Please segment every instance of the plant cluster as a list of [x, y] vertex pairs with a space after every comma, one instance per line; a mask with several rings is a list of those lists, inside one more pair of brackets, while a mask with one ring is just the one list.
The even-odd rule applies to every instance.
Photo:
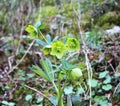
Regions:
[[[120, 52], [120, 33], [118, 32], [114, 34], [110, 35], [111, 34], [106, 35], [105, 29], [113, 26], [114, 24], [119, 25], [119, 11], [114, 8], [119, 5], [117, 0], [104, 1], [102, 0], [89, 0], [91, 1], [86, 0], [82, 1], [76, 0], [39, 0], [41, 1], [33, 0], [28, 1], [26, 0], [9, 0], [7, 3], [7, 0], [3, 0], [0, 4], [2, 11], [0, 11], [0, 25], [1, 30], [0, 35], [0, 101], [0, 105], [3, 106], [68, 106], [99, 106], [120, 105], [120, 58], [119, 60]], [[114, 33], [114, 29], [119, 28], [118, 26], [114, 28], [112, 30]], [[113, 18], [114, 14], [117, 17]], [[30, 23], [37, 23], [34, 25]]]

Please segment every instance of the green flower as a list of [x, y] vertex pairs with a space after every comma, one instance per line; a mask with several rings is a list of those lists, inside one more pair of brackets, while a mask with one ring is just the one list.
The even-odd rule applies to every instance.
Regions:
[[50, 54], [55, 56], [59, 59], [61, 59], [64, 54], [66, 50], [66, 48], [64, 44], [60, 41], [56, 41], [58, 42], [54, 42], [52, 45], [51, 53]]
[[38, 33], [36, 28], [32, 25], [28, 25], [28, 27], [24, 30], [26, 31], [30, 34], [30, 38], [34, 39], [35, 38], [38, 36]]
[[50, 54], [51, 50], [51, 45], [49, 45], [45, 46], [42, 50], [44, 54], [45, 55], [46, 55]]
[[69, 52], [79, 51], [80, 49], [80, 44], [78, 40], [74, 38], [68, 38], [66, 44], [66, 46]]

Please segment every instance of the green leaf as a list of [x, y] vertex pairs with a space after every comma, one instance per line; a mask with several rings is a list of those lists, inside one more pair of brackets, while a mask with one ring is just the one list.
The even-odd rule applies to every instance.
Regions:
[[39, 97], [38, 99], [37, 97], [37, 103], [39, 103], [43, 101], [43, 97]]
[[101, 72], [99, 75], [100, 80], [101, 78], [105, 78], [106, 76], [109, 72], [107, 71], [103, 71], [105, 72]]
[[90, 79], [92, 80], [88, 80], [88, 83], [89, 87], [91, 83], [91, 87], [96, 87], [98, 85], [98, 81], [94, 79]]
[[8, 106], [15, 106], [15, 103], [11, 102], [10, 101]]
[[9, 104], [8, 101], [4, 101], [6, 100], [2, 101], [2, 104], [7, 105]]
[[84, 93], [84, 89], [82, 88], [78, 88], [77, 92], [76, 92], [79, 96], [79, 94], [83, 94]]
[[52, 102], [51, 103], [55, 104], [53, 105], [56, 106], [58, 105], [58, 98], [55, 96], [53, 96], [48, 99]]
[[52, 65], [49, 59], [45, 59], [47, 60], [41, 60], [40, 62], [45, 72], [45, 73], [50, 80], [53, 81], [54, 81], [54, 73], [50, 73], [53, 71], [52, 66]]
[[28, 78], [32, 78], [36, 75], [34, 73], [31, 73], [27, 74]]
[[46, 46], [49, 45], [45, 42], [39, 39], [36, 39], [36, 43], [42, 46]]
[[25, 99], [26, 101], [30, 101], [32, 99], [32, 95], [26, 95]]
[[52, 42], [54, 42], [58, 40], [59, 36], [55, 36], [55, 37]]
[[42, 69], [37, 66], [33, 65], [32, 67], [33, 71], [34, 72], [40, 76], [41, 77], [45, 79], [46, 79], [46, 80], [51, 82], [49, 78], [47, 76], [42, 70]]
[[77, 67], [75, 66], [77, 65], [69, 64], [66, 60], [62, 60], [61, 64], [62, 62], [62, 64], [61, 68], [67, 71], [70, 70]]
[[51, 36], [48, 34], [47, 33], [46, 38], [48, 45], [52, 44], [51, 43]]
[[105, 84], [110, 83], [111, 82], [111, 78], [108, 74], [103, 82]]
[[71, 84], [70, 86], [66, 86], [64, 89], [65, 94], [68, 95], [73, 93], [73, 86]]
[[108, 101], [106, 97], [104, 96], [96, 96], [93, 98], [94, 102], [98, 103], [100, 106], [109, 106], [108, 103]]
[[106, 91], [108, 91], [112, 89], [112, 85], [108, 84], [107, 85], [103, 85], [102, 88], [103, 89]]
[[38, 32], [41, 28], [41, 22], [40, 21], [36, 23], [35, 26], [35, 27], [37, 30]]

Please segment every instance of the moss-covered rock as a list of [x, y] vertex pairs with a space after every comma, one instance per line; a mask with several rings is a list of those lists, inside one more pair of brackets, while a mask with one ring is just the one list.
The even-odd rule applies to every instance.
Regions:
[[115, 11], [111, 12], [109, 12], [100, 17], [97, 21], [96, 25], [99, 26], [104, 27], [102, 28], [107, 29], [113, 27], [114, 25], [118, 25], [119, 27], [120, 23], [120, 13]]

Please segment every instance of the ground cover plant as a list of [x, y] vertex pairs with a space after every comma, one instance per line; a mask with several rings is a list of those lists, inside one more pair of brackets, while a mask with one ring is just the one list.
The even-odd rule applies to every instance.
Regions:
[[0, 34], [0, 105], [3, 106], [119, 106], [120, 104], [120, 42], [120, 23], [119, 19], [120, 13], [119, 11], [120, 7], [120, 2], [116, 0], [105, 1], [103, 0], [91, 0], [89, 1], [85, 0], [81, 1], [77, 0], [68, 0], [64, 1], [60, 0], [43, 0], [38, 1], [34, 0], [26, 1], [28, 0], [3, 0], [0, 3], [0, 29], [1, 27]]

